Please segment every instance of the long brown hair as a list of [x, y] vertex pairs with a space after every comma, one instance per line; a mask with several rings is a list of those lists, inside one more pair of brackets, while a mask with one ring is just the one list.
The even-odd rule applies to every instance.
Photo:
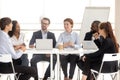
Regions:
[[18, 22], [15, 20], [13, 20], [12, 23], [13, 24], [12, 31], [9, 31], [8, 34], [11, 38], [13, 36], [16, 29], [16, 26]]
[[106, 33], [107, 37], [111, 38], [114, 43], [116, 50], [116, 52], [119, 52], [119, 47], [116, 39], [113, 32], [112, 27], [110, 22], [104, 22], [102, 23], [101, 23], [99, 27], [100, 29], [104, 29]]

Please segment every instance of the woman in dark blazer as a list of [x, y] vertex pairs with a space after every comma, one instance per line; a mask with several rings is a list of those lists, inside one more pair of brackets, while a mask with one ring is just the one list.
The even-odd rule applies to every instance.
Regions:
[[[94, 35], [95, 39], [94, 41], [98, 47], [99, 49], [99, 50], [93, 53], [88, 54], [84, 54], [81, 58], [82, 59], [78, 61], [78, 65], [81, 70], [82, 68], [83, 73], [82, 80], [87, 80], [87, 76], [88, 77], [90, 73], [90, 69], [92, 68], [93, 69], [99, 70], [102, 60], [104, 54], [107, 53], [117, 53], [118, 51], [118, 47], [116, 39], [113, 33], [111, 23], [107, 22], [104, 22], [100, 24], [99, 27], [99, 36], [98, 34]], [[103, 68], [107, 71], [111, 69], [111, 68], [107, 66], [111, 65], [109, 64]], [[112, 70], [114, 71], [114, 67], [115, 67], [113, 64]]]

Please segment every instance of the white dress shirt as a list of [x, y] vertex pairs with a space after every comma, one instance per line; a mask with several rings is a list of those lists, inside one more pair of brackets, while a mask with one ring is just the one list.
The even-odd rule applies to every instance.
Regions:
[[21, 57], [23, 52], [22, 51], [22, 50], [17, 53], [15, 51], [13, 47], [13, 45], [10, 38], [7, 33], [1, 30], [0, 31], [0, 54], [11, 54], [11, 55], [13, 59], [17, 59]]
[[42, 32], [42, 39], [47, 39], [47, 35], [48, 31], [44, 32], [46, 31], [41, 30]]
[[20, 45], [24, 43], [24, 39], [25, 35], [22, 33], [20, 33], [20, 35], [18, 39], [17, 40], [16, 36], [13, 35], [11, 38], [12, 44], [15, 45]]

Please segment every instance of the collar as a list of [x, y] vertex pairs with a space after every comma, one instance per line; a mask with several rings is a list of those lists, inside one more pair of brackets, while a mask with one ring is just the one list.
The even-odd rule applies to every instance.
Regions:
[[6, 31], [0, 30], [3, 34], [9, 38], [9, 37], [8, 33], [4, 32]]
[[70, 33], [65, 31], [65, 34], [72, 34], [73, 32], [72, 30]]
[[41, 30], [42, 34], [44, 34], [48, 33], [48, 30], [46, 31]]

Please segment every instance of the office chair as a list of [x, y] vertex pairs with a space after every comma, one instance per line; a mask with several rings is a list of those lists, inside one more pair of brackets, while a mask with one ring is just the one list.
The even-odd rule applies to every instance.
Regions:
[[0, 77], [3, 77], [1, 76], [6, 75], [7, 76], [7, 80], [11, 80], [11, 76], [9, 75], [14, 75], [14, 78], [17, 80], [18, 80], [16, 76], [16, 75], [13, 63], [12, 58], [10, 54], [0, 54], [0, 62], [5, 63], [9, 63], [10, 61], [12, 68], [12, 73], [0, 73]]
[[[118, 66], [119, 62], [120, 57], [117, 55], [120, 54], [120, 53], [113, 53], [115, 54], [111, 53], [113, 54], [109, 53], [105, 53], [107, 54], [104, 54], [103, 58], [99, 71], [92, 69], [91, 68], [91, 73], [92, 73], [94, 78], [96, 79], [94, 80], [98, 80], [99, 76], [102, 75], [104, 80], [104, 77], [106, 74], [111, 76], [111, 79], [114, 80], [115, 80], [116, 77], [118, 73], [118, 68], [119, 64]], [[105, 71], [104, 67], [106, 62], [109, 62], [113, 65], [109, 65], [109, 67], [113, 67], [111, 66], [116, 65], [114, 66], [115, 70], [113, 71], [109, 71], [105, 72], [104, 69]]]

